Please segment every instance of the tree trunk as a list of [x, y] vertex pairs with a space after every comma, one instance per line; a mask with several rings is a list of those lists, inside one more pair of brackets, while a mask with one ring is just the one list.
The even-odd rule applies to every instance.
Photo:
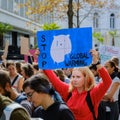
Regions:
[[69, 0], [68, 9], [67, 16], [68, 14], [68, 26], [69, 28], [73, 28], [73, 4], [72, 6], [73, 0]]
[[77, 28], [79, 28], [79, 23], [80, 25], [79, 20], [79, 0], [77, 2], [78, 7], [77, 5]]
[[112, 46], [115, 46], [114, 36], [112, 39]]

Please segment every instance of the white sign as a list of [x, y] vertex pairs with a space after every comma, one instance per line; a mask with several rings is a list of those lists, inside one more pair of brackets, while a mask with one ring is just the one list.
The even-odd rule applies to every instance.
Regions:
[[108, 60], [109, 60], [114, 56], [118, 57], [120, 61], [120, 48], [119, 47], [111, 46], [100, 45], [99, 50], [101, 61], [102, 65], [103, 64]]

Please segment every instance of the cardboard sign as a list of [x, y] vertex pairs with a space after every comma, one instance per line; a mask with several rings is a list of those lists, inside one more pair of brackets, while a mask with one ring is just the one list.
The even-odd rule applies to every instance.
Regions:
[[37, 34], [38, 42], [38, 46], [40, 50], [40, 54], [38, 59], [39, 67], [42, 69], [47, 69], [66, 68], [70, 68], [74, 67], [87, 66], [91, 63], [92, 59], [90, 52], [90, 51], [92, 48], [92, 30], [89, 26], [89, 28], [78, 28], [66, 29], [58, 30], [42, 31], [38, 31]]
[[24, 55], [28, 55], [29, 53], [29, 39], [25, 37], [20, 37], [20, 41], [21, 47], [20, 53]]

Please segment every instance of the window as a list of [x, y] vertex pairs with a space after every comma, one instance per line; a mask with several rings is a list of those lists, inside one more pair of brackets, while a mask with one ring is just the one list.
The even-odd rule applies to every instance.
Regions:
[[19, 9], [18, 4], [19, 6], [19, 0], [14, 0], [13, 5], [13, 12], [18, 15], [19, 15], [20, 10]]
[[98, 13], [94, 13], [93, 20], [93, 26], [94, 28], [98, 28], [99, 26], [99, 17]]
[[12, 32], [8, 32], [4, 34], [3, 39], [3, 46], [5, 46], [6, 41], [9, 41], [9, 45], [12, 45]]
[[13, 12], [13, 0], [8, 0], [8, 10], [9, 12]]
[[1, 8], [5, 10], [7, 10], [7, 0], [2, 0], [1, 3]]
[[115, 15], [112, 13], [110, 16], [110, 29], [114, 29], [115, 27]]

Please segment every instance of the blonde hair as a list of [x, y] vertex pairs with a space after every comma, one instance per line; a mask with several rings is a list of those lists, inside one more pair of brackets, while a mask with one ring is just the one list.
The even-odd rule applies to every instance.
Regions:
[[[91, 90], [95, 85], [95, 81], [94, 76], [90, 69], [87, 67], [81, 67], [79, 68], [74, 68], [73, 71], [76, 70], [80, 71], [84, 76], [85, 78], [84, 90], [87, 91]], [[73, 92], [72, 91], [74, 88], [73, 84], [72, 86], [72, 82], [71, 80], [69, 88], [69, 92]]]

